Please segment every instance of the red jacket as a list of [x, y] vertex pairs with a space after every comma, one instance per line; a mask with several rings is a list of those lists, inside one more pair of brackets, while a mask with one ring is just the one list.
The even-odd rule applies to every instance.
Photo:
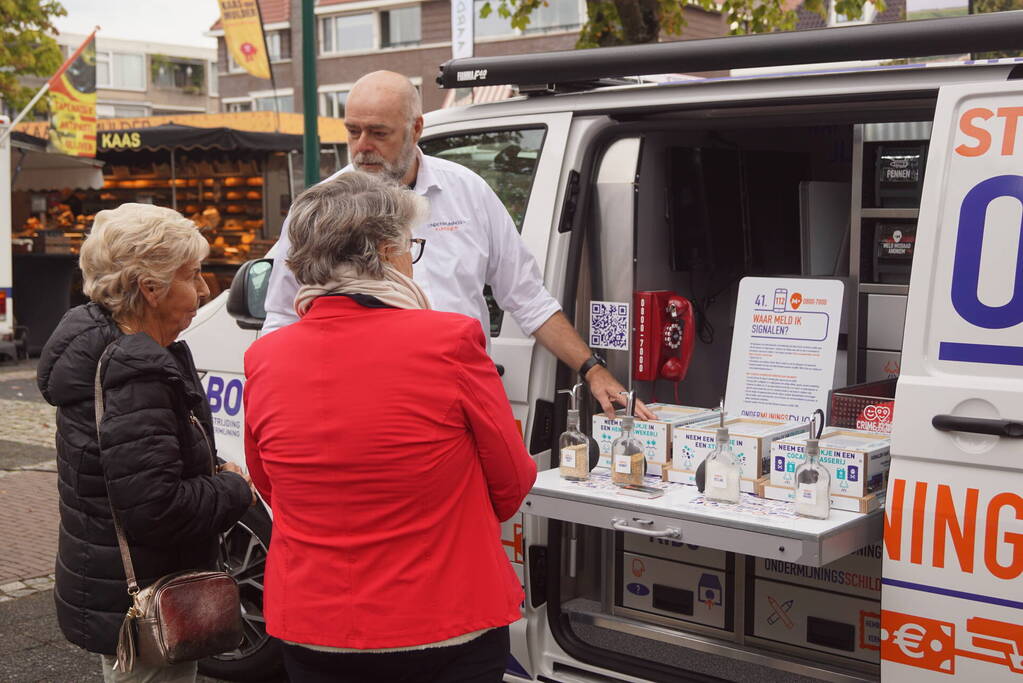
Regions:
[[248, 472], [273, 511], [273, 531], [265, 578], [264, 609], [268, 633], [289, 641], [326, 646], [369, 649], [411, 646], [440, 641], [477, 630], [506, 625], [518, 619], [523, 592], [501, 544], [499, 522], [514, 515], [535, 479], [536, 467], [525, 448], [477, 320], [459, 314], [365, 306], [346, 296], [320, 297], [302, 320], [257, 340], [245, 354], [245, 435]]

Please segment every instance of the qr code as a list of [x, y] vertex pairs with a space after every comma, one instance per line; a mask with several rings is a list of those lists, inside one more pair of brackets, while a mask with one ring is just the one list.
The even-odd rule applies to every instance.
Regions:
[[627, 351], [629, 347], [629, 303], [594, 301], [590, 305], [590, 332], [589, 347], [596, 348]]

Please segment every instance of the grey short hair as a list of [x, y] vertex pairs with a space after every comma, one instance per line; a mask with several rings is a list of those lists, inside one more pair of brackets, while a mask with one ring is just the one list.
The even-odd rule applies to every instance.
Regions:
[[144, 300], [139, 289], [143, 285], [154, 285], [163, 294], [168, 290], [178, 269], [195, 260], [202, 261], [209, 254], [209, 245], [194, 223], [172, 209], [145, 204], [127, 203], [114, 209], [97, 212], [91, 231], [81, 246], [79, 265], [83, 275], [83, 291], [90, 299], [106, 308], [118, 322], [141, 314]]
[[406, 111], [408, 119], [410, 125], [414, 124], [417, 119], [422, 116], [422, 99], [418, 88], [409, 81], [409, 90], [406, 95]]
[[353, 265], [365, 278], [380, 279], [384, 278], [384, 263], [381, 252], [390, 246], [401, 251], [408, 251], [412, 227], [424, 219], [428, 213], [427, 201], [412, 191], [386, 179], [360, 171], [349, 171], [308, 189], [298, 196], [292, 205], [288, 221], [291, 248], [286, 262], [302, 285], [323, 285], [330, 281], [336, 267], [343, 264]]

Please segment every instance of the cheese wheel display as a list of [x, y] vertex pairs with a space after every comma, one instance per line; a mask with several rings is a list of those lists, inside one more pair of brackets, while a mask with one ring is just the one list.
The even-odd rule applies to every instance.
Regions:
[[252, 190], [245, 193], [245, 198], [249, 200], [261, 200], [262, 196], [260, 191]]
[[223, 180], [223, 184], [228, 187], [233, 187], [240, 186], [245, 184], [245, 179], [240, 177], [228, 177]]
[[243, 193], [239, 191], [227, 191], [224, 196], [228, 200], [241, 200], [243, 197]]
[[246, 182], [248, 186], [261, 187], [263, 184], [263, 178], [258, 176], [254, 176], [248, 178]]

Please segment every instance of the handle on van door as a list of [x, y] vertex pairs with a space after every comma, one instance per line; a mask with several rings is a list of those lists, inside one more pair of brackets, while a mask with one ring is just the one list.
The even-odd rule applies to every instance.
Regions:
[[[681, 539], [682, 534], [680, 529], [671, 527], [659, 530], [643, 528], [637, 528], [637, 526], [631, 526], [629, 520], [614, 518], [612, 520], [612, 527], [616, 530], [650, 537], [667, 538], [676, 538]], [[638, 518], [632, 518], [632, 522], [640, 526], [653, 526], [653, 520]]]
[[1023, 438], [1023, 422], [1008, 420], [1004, 420], [955, 416], [951, 415], [935, 415], [932, 419], [932, 425], [937, 429], [943, 431], [957, 431], [991, 435], [1009, 438]]

